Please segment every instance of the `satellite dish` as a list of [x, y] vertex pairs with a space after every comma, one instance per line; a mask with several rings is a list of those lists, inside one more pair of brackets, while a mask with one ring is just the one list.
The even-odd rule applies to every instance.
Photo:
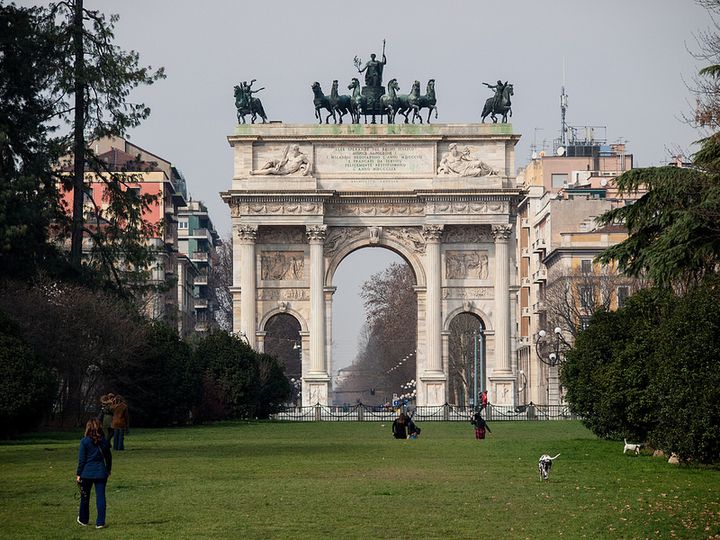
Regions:
[[532, 152], [531, 157], [531, 159], [535, 160], [536, 158], [537, 160], [538, 156], [537, 152]]
[[557, 148], [556, 153], [559, 156], [563, 156], [565, 153], [565, 148], [562, 146], [561, 146]]
[[606, 187], [608, 183], [607, 179], [603, 178], [600, 181], [600, 186], [602, 187]]

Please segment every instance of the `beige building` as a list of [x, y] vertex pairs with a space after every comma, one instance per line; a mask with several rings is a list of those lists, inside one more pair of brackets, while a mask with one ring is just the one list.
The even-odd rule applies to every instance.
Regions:
[[518, 183], [528, 191], [517, 207], [519, 285], [516, 350], [519, 379], [517, 384], [519, 389], [518, 402], [555, 405], [562, 404], [562, 393], [558, 379], [558, 368], [542, 348], [536, 347], [539, 334], [543, 329], [549, 337], [555, 335], [554, 329], [559, 327], [565, 340], [571, 343], [576, 333], [599, 307], [614, 309], [637, 286], [635, 282], [619, 277], [614, 268], [601, 267], [592, 261], [604, 249], [626, 239], [625, 229], [617, 226], [598, 228], [595, 219], [606, 211], [631, 201], [619, 197], [613, 181], [619, 174], [632, 168], [633, 156], [626, 153], [625, 144], [605, 145], [591, 139], [556, 148], [554, 155], [536, 154], [527, 167], [519, 172]]

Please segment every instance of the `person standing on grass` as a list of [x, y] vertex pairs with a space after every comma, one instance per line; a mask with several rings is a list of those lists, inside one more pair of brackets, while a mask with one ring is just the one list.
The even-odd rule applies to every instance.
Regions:
[[392, 431], [394, 438], [399, 439], [407, 439], [407, 418], [405, 413], [401, 413], [394, 421], [392, 425]]
[[92, 418], [87, 422], [84, 435], [80, 442], [76, 480], [80, 488], [81, 495], [79, 511], [76, 522], [83, 526], [87, 526], [89, 521], [89, 503], [91, 488], [95, 486], [97, 513], [96, 528], [106, 528], [106, 509], [105, 488], [112, 469], [112, 458], [110, 445], [104, 435], [101, 422], [96, 418]]
[[478, 440], [484, 439], [487, 432], [491, 433], [489, 426], [481, 414], [481, 411], [476, 411], [470, 423], [475, 427], [475, 438]]
[[482, 394], [481, 395], [481, 409], [486, 409], [488, 404], [488, 401], [487, 390], [483, 390]]
[[113, 404], [113, 416], [111, 425], [114, 432], [114, 449], [118, 451], [124, 450], [124, 437], [129, 428], [129, 418], [128, 407], [122, 396], [116, 394]]
[[113, 410], [112, 406], [114, 397], [114, 394], [109, 393], [100, 397], [101, 411], [99, 418], [101, 422], [104, 432], [109, 443], [112, 445], [113, 435], [112, 421], [113, 415]]

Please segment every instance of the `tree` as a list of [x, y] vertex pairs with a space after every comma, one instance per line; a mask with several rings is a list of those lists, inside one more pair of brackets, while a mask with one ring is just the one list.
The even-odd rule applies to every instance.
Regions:
[[8, 435], [34, 429], [48, 411], [53, 400], [55, 392], [55, 379], [48, 365], [42, 361], [22, 337], [21, 329], [4, 313], [0, 311], [0, 435]]
[[38, 280], [30, 286], [16, 282], [5, 282], [0, 287], [0, 309], [11, 315], [21, 329], [25, 339], [39, 357], [51, 367], [56, 377], [56, 395], [53, 406], [54, 419], [62, 425], [69, 421], [73, 425], [81, 425], [88, 413], [96, 410], [102, 385], [102, 377], [106, 368], [116, 363], [124, 363], [146, 340], [144, 324], [130, 306], [113, 294], [53, 280]]
[[410, 267], [406, 264], [394, 263], [385, 270], [374, 275], [363, 284], [361, 296], [364, 300], [367, 320], [367, 332], [355, 362], [355, 374], [342, 387], [364, 392], [373, 389], [380, 391], [385, 398], [401, 390], [400, 386], [415, 378], [414, 359], [417, 337], [417, 302], [414, 289], [415, 277]]
[[233, 284], [233, 253], [231, 240], [225, 240], [215, 249], [214, 259], [210, 271], [208, 279], [208, 285], [210, 292], [211, 299], [217, 308], [215, 312], [215, 319], [220, 329], [227, 331], [231, 331], [233, 322], [232, 299], [232, 295], [230, 289]]
[[155, 322], [148, 327], [146, 340], [136, 350], [134, 354], [121, 361], [106, 364], [103, 369], [103, 379], [105, 390], [121, 394], [127, 401], [135, 425], [150, 426], [165, 426], [188, 423], [191, 411], [200, 401], [202, 369], [194, 360], [190, 346], [179, 338], [177, 330], [161, 322]]
[[277, 358], [257, 353], [238, 337], [217, 329], [198, 341], [195, 351], [195, 362], [203, 371], [203, 382], [204, 394], [198, 412], [198, 417], [204, 420], [223, 419], [210, 416], [213, 413], [223, 412], [225, 418], [266, 418], [290, 398], [291, 387]]
[[599, 310], [592, 317], [586, 330], [578, 334], [573, 347], [566, 354], [566, 360], [561, 366], [561, 381], [566, 391], [566, 400], [570, 403], [572, 410], [583, 418], [583, 422], [592, 432], [601, 437], [616, 438], [628, 438], [645, 441], [656, 427], [657, 397], [650, 389], [650, 381], [656, 366], [655, 344], [657, 327], [666, 308], [667, 294], [656, 290], [642, 290], [630, 298], [625, 306], [614, 312]]
[[[479, 334], [483, 329], [482, 322], [472, 313], [461, 313], [452, 320], [450, 324], [449, 349], [449, 393], [451, 397], [452, 403], [469, 405], [473, 398], [474, 385], [473, 385], [475, 353], [475, 346], [474, 339], [477, 338], [478, 356], [482, 345]], [[478, 394], [482, 386], [479, 381], [482, 376], [480, 364], [478, 370]]]
[[[720, 125], [720, 95], [718, 91], [720, 80], [720, 29], [716, 24], [714, 30], [700, 36], [701, 51], [698, 56], [711, 64], [700, 71], [698, 81], [698, 106], [695, 117], [699, 126], [712, 132], [700, 141], [700, 149], [694, 155], [693, 168], [657, 167], [627, 171], [618, 177], [615, 182], [620, 194], [635, 193], [642, 187], [648, 192], [633, 204], [611, 210], [599, 218], [602, 224], [621, 222], [627, 226], [630, 236], [623, 242], [607, 249], [597, 259], [605, 264], [614, 260], [625, 274], [635, 276], [645, 274], [658, 286], [687, 290], [706, 276], [715, 274], [720, 262], [720, 134], [717, 130]], [[702, 4], [713, 14], [720, 14], [720, 3], [716, 0], [701, 0]]]
[[627, 287], [628, 296], [643, 286], [644, 282], [640, 278], [632, 279], [622, 275], [611, 265], [595, 265], [588, 271], [584, 271], [580, 268], [566, 269], [551, 272], [542, 302], [546, 305], [547, 329], [560, 328], [575, 338], [596, 312], [601, 310], [608, 311], [619, 304], [618, 288], [622, 286]]
[[[114, 14], [108, 21], [101, 12], [83, 8], [83, 0], [70, 0], [50, 5], [50, 14], [59, 21], [60, 39], [56, 44], [59, 71], [52, 90], [64, 107], [59, 112], [73, 127], [72, 149], [74, 168], [71, 183], [73, 196], [70, 258], [74, 267], [79, 270], [82, 262], [82, 247], [84, 234], [88, 232], [84, 220], [85, 177], [86, 165], [98, 173], [109, 172], [87, 147], [87, 136], [90, 140], [110, 136], [124, 136], [127, 130], [136, 126], [151, 113], [144, 104], [128, 102], [130, 90], [140, 85], [148, 85], [165, 76], [162, 69], [153, 72], [152, 68], [139, 66], [139, 56], [135, 51], [125, 52], [113, 44], [114, 26], [119, 18]], [[115, 215], [124, 217], [126, 231], [135, 224], [138, 211], [142, 214], [143, 206], [153, 201], [140, 199], [124, 188], [124, 179], [111, 174], [102, 176], [106, 183], [108, 196]], [[103, 237], [100, 226], [90, 232], [96, 240]], [[66, 100], [71, 99], [74, 104], [71, 108]]]
[[61, 155], [61, 146], [53, 135], [54, 127], [48, 124], [57, 109], [52, 95], [46, 91], [48, 82], [53, 80], [56, 72], [54, 49], [58, 31], [45, 11], [38, 7], [25, 8], [12, 5], [0, 5], [0, 89], [0, 272], [6, 276], [28, 279], [42, 268], [48, 271], [62, 269], [62, 258], [52, 242], [48, 240], [51, 224], [64, 222], [64, 217], [60, 210], [58, 193], [51, 166]]

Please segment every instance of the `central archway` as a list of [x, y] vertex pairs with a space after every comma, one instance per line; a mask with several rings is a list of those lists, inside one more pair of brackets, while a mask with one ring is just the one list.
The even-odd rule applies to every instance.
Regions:
[[334, 405], [351, 405], [359, 403], [373, 406], [390, 405], [399, 400], [413, 401], [416, 376], [417, 314], [416, 277], [406, 260], [392, 250], [364, 247], [347, 254], [332, 277], [337, 287], [333, 295], [332, 308], [332, 360], [334, 369], [333, 400]]

